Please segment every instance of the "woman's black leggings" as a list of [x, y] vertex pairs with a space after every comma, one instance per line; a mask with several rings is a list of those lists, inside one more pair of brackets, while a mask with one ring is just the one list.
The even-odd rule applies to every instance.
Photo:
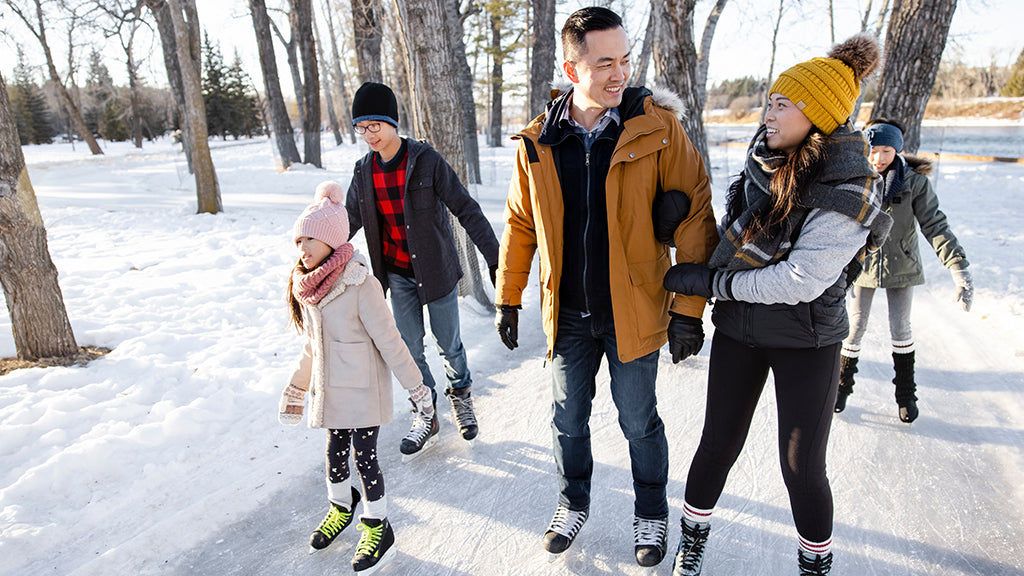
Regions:
[[354, 455], [354, 460], [360, 475], [364, 498], [369, 501], [376, 501], [385, 496], [385, 487], [376, 452], [379, 427], [371, 427], [356, 429], [329, 429], [326, 452], [327, 476], [329, 483], [338, 483], [346, 480], [350, 477], [349, 464], [350, 445]]
[[778, 444], [783, 477], [788, 491], [795, 524], [800, 536], [812, 542], [824, 542], [832, 536], [833, 499], [826, 473], [826, 451], [838, 384], [840, 343], [817, 349], [784, 349], [756, 348], [745, 345], [716, 330], [711, 348], [705, 421], [700, 443], [690, 467], [685, 492], [686, 503], [701, 509], [714, 509], [723, 490], [729, 472], [743, 448], [755, 409], [770, 370], [774, 376], [778, 417]]

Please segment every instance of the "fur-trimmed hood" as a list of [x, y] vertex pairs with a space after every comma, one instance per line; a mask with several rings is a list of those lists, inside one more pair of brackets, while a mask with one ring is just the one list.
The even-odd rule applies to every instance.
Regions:
[[929, 176], [933, 172], [934, 165], [931, 160], [918, 156], [907, 154], [902, 155], [906, 161], [908, 167], [918, 174], [925, 176]]
[[366, 279], [370, 272], [367, 264], [363, 255], [357, 251], [353, 255], [345, 265], [345, 269], [327, 294], [316, 306], [321, 309], [336, 298], [345, 292], [348, 287], [361, 285]]

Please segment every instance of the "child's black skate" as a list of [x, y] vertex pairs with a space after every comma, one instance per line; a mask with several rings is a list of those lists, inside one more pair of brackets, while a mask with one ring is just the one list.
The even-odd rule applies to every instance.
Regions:
[[431, 418], [427, 419], [419, 412], [415, 413], [410, 431], [403, 439], [400, 446], [400, 450], [403, 455], [403, 463], [420, 454], [425, 447], [436, 442], [439, 429], [436, 407], [436, 397], [435, 399], [435, 409]]
[[352, 563], [353, 570], [362, 575], [373, 574], [389, 562], [395, 554], [394, 541], [394, 534], [391, 526], [387, 519], [380, 519], [364, 518], [357, 528], [362, 532]]
[[341, 532], [345, 530], [352, 521], [354, 508], [360, 499], [360, 492], [352, 487], [352, 502], [348, 509], [332, 502], [329, 511], [319, 526], [312, 534], [310, 540], [310, 554], [329, 546]]
[[471, 385], [466, 387], [449, 389], [446, 394], [451, 404], [454, 419], [456, 424], [459, 428], [461, 436], [468, 441], [472, 440], [478, 435], [478, 423], [474, 412], [473, 403], [471, 397]]

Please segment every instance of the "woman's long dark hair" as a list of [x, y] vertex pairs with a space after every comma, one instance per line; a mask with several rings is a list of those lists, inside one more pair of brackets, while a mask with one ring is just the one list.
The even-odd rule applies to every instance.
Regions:
[[295, 296], [293, 292], [295, 273], [298, 272], [302, 274], [308, 273], [310, 270], [306, 268], [300, 258], [289, 275], [288, 280], [286, 296], [290, 311], [290, 325], [294, 325], [299, 333], [303, 331], [303, 318], [302, 305]]
[[[771, 197], [768, 209], [753, 215], [744, 232], [743, 242], [747, 243], [764, 233], [773, 233], [789, 216], [794, 209], [801, 206], [800, 199], [804, 190], [820, 173], [826, 157], [827, 142], [829, 137], [816, 128], [813, 128], [798, 149], [788, 155], [786, 162], [771, 175], [769, 186]], [[742, 211], [742, 198], [746, 177], [742, 172], [730, 185], [727, 195], [727, 209], [728, 221], [734, 221]]]

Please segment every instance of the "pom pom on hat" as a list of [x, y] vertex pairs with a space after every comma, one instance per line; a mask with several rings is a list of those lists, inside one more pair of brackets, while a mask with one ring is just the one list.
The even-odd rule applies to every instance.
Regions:
[[314, 202], [307, 207], [296, 221], [293, 230], [293, 240], [297, 240], [302, 237], [311, 237], [321, 241], [335, 249], [346, 243], [349, 235], [349, 223], [346, 209], [344, 203], [345, 191], [336, 181], [324, 181], [316, 189]]
[[868, 34], [861, 33], [833, 47], [825, 58], [817, 58], [798, 64], [783, 72], [773, 84], [769, 92], [781, 94], [794, 103], [816, 127], [826, 134], [830, 134], [847, 121], [861, 92], [860, 83], [874, 72], [880, 63], [881, 51], [876, 40]]

